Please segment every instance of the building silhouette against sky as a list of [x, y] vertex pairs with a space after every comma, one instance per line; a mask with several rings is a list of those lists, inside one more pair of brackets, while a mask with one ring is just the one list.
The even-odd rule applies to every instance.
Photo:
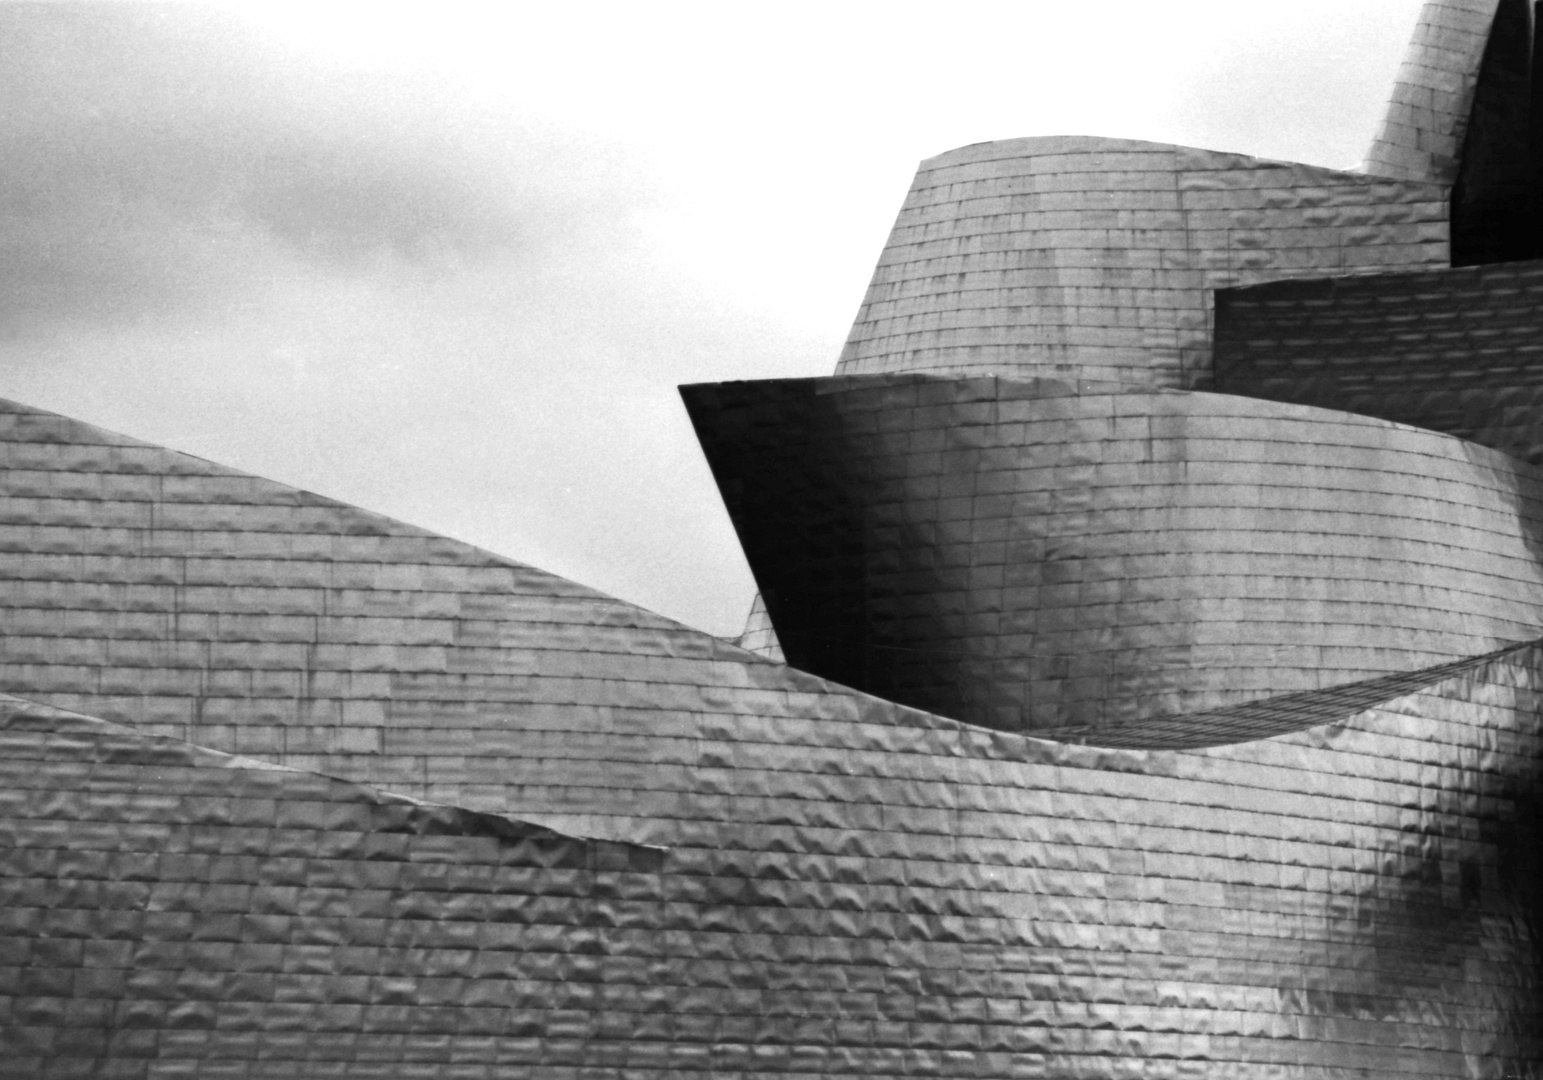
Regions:
[[964, 1077], [1543, 1077], [1539, 771], [1543, 716], [1543, 491], [1539, 413], [1538, 122], [1531, 5], [1507, 0], [1432, 0], [1362, 171], [1346, 172], [1128, 140], [1058, 137], [973, 145], [922, 163], [833, 378], [695, 385], [682, 391], [763, 594], [744, 649], [535, 569], [337, 502], [12, 403], [0, 415], [0, 739], [0, 1074], [35, 1077]]

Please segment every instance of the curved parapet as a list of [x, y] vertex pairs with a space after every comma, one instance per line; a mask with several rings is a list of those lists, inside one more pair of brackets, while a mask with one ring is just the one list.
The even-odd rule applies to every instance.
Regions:
[[1268, 279], [1445, 265], [1448, 257], [1445, 191], [1440, 185], [1370, 179], [1362, 175], [1203, 150], [1127, 140], [1079, 137], [1018, 139], [966, 147], [923, 162], [889, 238], [838, 364], [837, 374], [892, 372], [983, 372], [1122, 380], [1151, 386], [1190, 387], [1210, 375], [1210, 289]]
[[695, 715], [667, 731], [609, 732], [594, 760], [635, 759], [622, 744], [639, 741], [673, 757], [675, 739], [689, 738], [699, 759], [688, 775], [658, 764], [635, 776], [641, 787], [680, 784], [677, 816], [657, 819], [664, 847], [587, 841], [496, 816], [412, 801], [0, 698], [0, 895], [0, 1052], [13, 1075], [255, 1075], [301, 1077], [573, 1075], [654, 1078], [829, 1076], [1007, 1078], [1137, 1075], [1176, 1061], [1191, 1073], [1310, 1080], [1543, 1076], [1539, 1029], [1540, 654], [1530, 646], [1407, 679], [1401, 694], [1323, 725], [1243, 744], [1188, 751], [1100, 749], [990, 733], [871, 701], [849, 710], [729, 726]]
[[1543, 482], [1533, 467], [1451, 437], [1348, 414], [1214, 394], [985, 377], [857, 376], [692, 386], [682, 391], [790, 665], [886, 698], [997, 729], [1027, 731], [1069, 724], [1112, 726], [1155, 715], [1209, 709], [1471, 655], [1535, 636], [1543, 625], [1543, 569], [1537, 558], [1543, 527]]
[[1543, 464], [1543, 262], [1531, 261], [1409, 273], [1282, 282], [1216, 292], [1215, 389], [1228, 393], [1346, 410], [1441, 431], [1496, 448], [1535, 464]]
[[1427, 0], [1396, 82], [1387, 111], [1361, 167], [1370, 174], [1450, 185], [1457, 180], [1461, 157], [1487, 43], [1501, 0]]

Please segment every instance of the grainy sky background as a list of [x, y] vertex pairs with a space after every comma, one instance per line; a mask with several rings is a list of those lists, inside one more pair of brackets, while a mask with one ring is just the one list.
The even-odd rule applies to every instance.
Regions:
[[1372, 135], [1421, 0], [1296, 0], [1289, 4], [1035, 0], [1011, 4], [838, 4], [815, 4], [0, 4], [0, 394], [368, 507], [544, 567], [717, 633], [738, 632], [754, 587], [675, 393], [679, 382], [829, 374], [918, 159], [958, 146], [996, 138], [1075, 133], [1137, 137], [1338, 166], [1354, 165]]

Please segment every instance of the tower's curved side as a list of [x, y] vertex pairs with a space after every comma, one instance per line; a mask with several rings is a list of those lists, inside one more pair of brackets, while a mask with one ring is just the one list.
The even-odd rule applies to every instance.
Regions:
[[1210, 370], [1210, 289], [1280, 278], [1441, 266], [1449, 260], [1446, 190], [1439, 182], [1389, 180], [1226, 153], [1128, 140], [1069, 137], [1007, 140], [960, 148], [922, 163], [875, 271], [837, 366], [837, 374], [904, 372], [1006, 374], [1120, 380], [1149, 386], [1188, 387], [1205, 384]]
[[1450, 186], [1457, 179], [1484, 56], [1498, 9], [1526, 6], [1506, 0], [1428, 0], [1420, 14], [1410, 46], [1395, 81], [1387, 109], [1361, 167], [1366, 173], [1404, 180], [1427, 181]]

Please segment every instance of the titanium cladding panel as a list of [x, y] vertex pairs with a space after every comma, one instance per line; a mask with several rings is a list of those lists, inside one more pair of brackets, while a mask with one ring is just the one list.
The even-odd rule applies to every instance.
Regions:
[[821, 680], [762, 661], [721, 640], [548, 573], [351, 506], [24, 406], [0, 402], [0, 597], [7, 632], [0, 636], [0, 690], [133, 725], [139, 730], [381, 786], [396, 792], [483, 810], [525, 813], [593, 835], [635, 838], [673, 814], [667, 793], [641, 802], [630, 784], [640, 769], [689, 768], [665, 739], [631, 744], [631, 757], [618, 757], [617, 731], [660, 734], [700, 713], [730, 724], [734, 716], [775, 716], [833, 692]]
[[966, 146], [923, 162], [882, 255], [837, 367], [837, 375], [887, 372], [998, 373], [1122, 380], [1149, 386], [1190, 388], [1206, 382], [1210, 359], [1210, 289], [1272, 279], [1441, 266], [1448, 262], [1447, 190], [1437, 183], [1392, 180], [1224, 153], [1129, 140], [1052, 136]]
[[1227, 393], [1341, 409], [1441, 431], [1500, 450], [1534, 464], [1543, 463], [1543, 261], [1524, 261], [1413, 273], [1283, 282], [1219, 291], [1216, 295], [1216, 388]]
[[1537, 1076], [1539, 649], [1529, 645], [1431, 673], [1427, 684], [1325, 725], [1289, 732], [1290, 708], [1273, 738], [1205, 750], [1109, 750], [993, 733], [884, 705], [693, 729], [699, 757], [666, 848], [585, 841], [498, 816], [430, 806], [12, 700], [0, 702], [6, 808], [0, 844], [0, 1052], [15, 1075], [319, 1077], [784, 1077], [790, 1075], [1082, 1078], [1092, 1076], [1261, 1075], [1307, 1080]]
[[[1246, 1076], [1299, 1080], [1543, 1080], [1543, 835], [1538, 794], [1543, 716], [1537, 468], [1462, 439], [1350, 413], [1198, 392], [1211, 376], [1211, 289], [1267, 280], [1407, 271], [1372, 286], [1379, 317], [1356, 322], [1353, 376], [1334, 321], [1362, 286], [1346, 283], [1303, 338], [1255, 333], [1304, 316], [1286, 285], [1233, 293], [1249, 363], [1284, 397], [1330, 376], [1379, 401], [1393, 371], [1429, 377], [1484, 417], [1454, 423], [1429, 396], [1395, 415], [1514, 449], [1531, 445], [1525, 307], [1496, 270], [1493, 313], [1451, 292], [1450, 253], [1493, 254], [1510, 242], [1523, 87], [1525, 4], [1431, 0], [1364, 175], [1107, 138], [1023, 140], [969, 147], [923, 163], [834, 378], [687, 388], [688, 401], [791, 658], [840, 682], [792, 669], [550, 574], [342, 504], [17, 405], [0, 404], [0, 693], [0, 800], [0, 1075], [32, 1077], [504, 1080], [831, 1076], [998, 1080]], [[1455, 333], [1430, 332], [1440, 365], [1400, 344], [1395, 308], [1429, 323], [1448, 305]]]
[[857, 376], [696, 386], [682, 391], [790, 664], [883, 697], [1004, 731], [1033, 731], [1065, 725], [1116, 726], [1148, 715], [1202, 710], [1457, 658], [1528, 637], [1543, 620], [1543, 570], [1538, 563], [1540, 477], [1532, 467], [1449, 437], [1353, 415], [1212, 394], [986, 377]]
[[1421, 12], [1411, 44], [1397, 76], [1388, 109], [1361, 167], [1369, 174], [1450, 185], [1457, 179], [1461, 155], [1485, 47], [1501, 0], [1428, 0]]

